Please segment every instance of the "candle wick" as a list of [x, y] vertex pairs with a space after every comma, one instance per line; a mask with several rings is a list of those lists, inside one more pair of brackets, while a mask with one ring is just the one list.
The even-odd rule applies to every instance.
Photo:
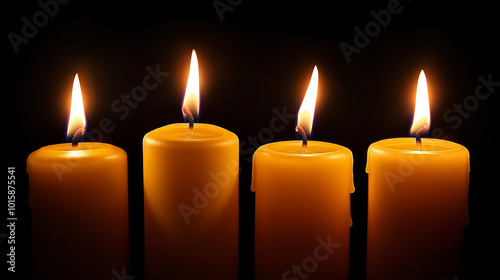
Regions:
[[189, 124], [189, 128], [188, 135], [193, 135], [194, 125], [194, 118], [191, 112], [188, 107], [184, 106], [182, 108], [183, 113], [185, 114], [187, 119], [188, 119]]
[[421, 134], [427, 133], [429, 129], [428, 125], [424, 125], [423, 127], [418, 130], [417, 131], [415, 135], [416, 139], [417, 149], [420, 151], [422, 148], [422, 143]]
[[82, 139], [85, 132], [85, 129], [83, 128], [79, 128], [74, 134], [73, 138], [72, 139], [72, 144], [71, 149], [73, 150], [78, 148], [79, 141]]
[[302, 137], [302, 153], [307, 152], [307, 136], [304, 130], [301, 125], [297, 125], [296, 130]]

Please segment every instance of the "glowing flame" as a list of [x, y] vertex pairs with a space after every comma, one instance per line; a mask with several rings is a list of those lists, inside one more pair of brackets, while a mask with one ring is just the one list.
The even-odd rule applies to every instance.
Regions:
[[427, 125], [428, 128], [430, 128], [430, 110], [428, 94], [427, 83], [425, 74], [423, 70], [421, 70], [418, 80], [416, 94], [415, 109], [412, 126], [411, 125], [410, 133], [412, 136], [416, 134], [417, 131]]
[[311, 138], [314, 117], [315, 107], [317, 97], [318, 85], [318, 71], [316, 65], [313, 70], [313, 71], [309, 85], [304, 98], [301, 106], [299, 110], [298, 115], [297, 125], [301, 126], [309, 139]]
[[[197, 121], [199, 117], [200, 98], [199, 81], [199, 75], [198, 62], [195, 50], [193, 49], [192, 53], [189, 74], [185, 94], [183, 103], [183, 107], [187, 107], [191, 113], [195, 121]], [[188, 117], [183, 109], [183, 116], [185, 121], [188, 122]]]
[[71, 107], [66, 136], [70, 142], [76, 131], [81, 128], [85, 129], [86, 125], [86, 120], [85, 115], [82, 94], [78, 74], [76, 74], [74, 79], [72, 93]]

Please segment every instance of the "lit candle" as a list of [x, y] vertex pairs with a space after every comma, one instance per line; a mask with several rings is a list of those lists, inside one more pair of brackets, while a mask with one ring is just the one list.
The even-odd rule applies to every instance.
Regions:
[[145, 275], [146, 279], [228, 279], [238, 279], [238, 199], [239, 141], [235, 134], [223, 128], [209, 124], [195, 123], [199, 115], [199, 78], [197, 57], [193, 49], [187, 86], [182, 110], [185, 121], [189, 124], [173, 124], [162, 127], [147, 133], [143, 141], [144, 167], [145, 261]]
[[127, 155], [123, 150], [110, 144], [82, 142], [86, 125], [81, 91], [77, 74], [73, 82], [72, 102], [67, 134], [72, 143], [58, 144], [43, 147], [31, 153], [27, 160], [27, 171], [29, 175], [29, 203], [31, 210], [33, 256], [35, 279], [110, 279], [113, 275], [113, 270], [120, 271], [124, 268], [128, 269], [129, 259], [128, 197], [127, 166]]
[[415, 111], [411, 133], [416, 138], [405, 138], [387, 139], [374, 143], [369, 147], [366, 170], [369, 174], [368, 203], [367, 262], [367, 279], [455, 279], [460, 276], [460, 263], [462, 254], [464, 226], [467, 222], [467, 201], [469, 170], [469, 154], [466, 148], [453, 142], [436, 139], [421, 139], [430, 129], [430, 114], [425, 74], [422, 69], [418, 80]]
[[349, 265], [349, 235], [351, 223], [350, 214], [350, 193], [354, 192], [353, 177], [353, 158], [350, 150], [340, 145], [317, 141], [308, 141], [311, 137], [318, 83], [318, 72], [315, 66], [303, 103], [298, 114], [297, 133], [300, 140], [271, 143], [260, 147], [254, 154], [253, 161], [252, 189], [255, 193], [255, 279], [343, 279], [348, 279]]

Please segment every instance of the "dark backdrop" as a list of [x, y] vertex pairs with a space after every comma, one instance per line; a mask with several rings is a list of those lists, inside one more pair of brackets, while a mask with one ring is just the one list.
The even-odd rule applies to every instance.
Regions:
[[[236, 133], [242, 143], [240, 185], [241, 279], [252, 278], [254, 195], [250, 190], [251, 156], [256, 147], [271, 141], [295, 139], [293, 120], [281, 131], [265, 134], [275, 110], [295, 114], [300, 105], [315, 64], [319, 70], [319, 94], [314, 139], [344, 145], [354, 153], [354, 181], [357, 191], [352, 195], [351, 264], [351, 279], [364, 279], [367, 197], [366, 151], [370, 144], [381, 139], [407, 136], [412, 115], [416, 82], [420, 69], [426, 70], [431, 98], [432, 128], [435, 134], [466, 146], [470, 150], [471, 164], [469, 200], [470, 224], [466, 228], [464, 272], [468, 279], [491, 279], [500, 277], [499, 261], [500, 239], [498, 179], [494, 174], [498, 167], [498, 113], [500, 85], [498, 29], [498, 11], [491, 1], [435, 2], [401, 0], [383, 25], [374, 25], [372, 11], [386, 10], [396, 1], [175, 1], [79, 1], [73, 0], [52, 9], [51, 15], [41, 16], [42, 6], [34, 1], [11, 1], [2, 3], [2, 59], [3, 132], [4, 154], [7, 166], [16, 166], [17, 270], [13, 279], [29, 279], [32, 273], [26, 159], [30, 152], [46, 145], [64, 142], [72, 81], [75, 73], [79, 73], [86, 106], [89, 130], [98, 129], [102, 119], [107, 118], [112, 122], [112, 131], [103, 134], [102, 141], [121, 147], [129, 154], [129, 173], [131, 257], [131, 275], [143, 278], [142, 138], [147, 132], [164, 125], [182, 121], [180, 106], [185, 88], [191, 51], [196, 48], [200, 65], [202, 101], [201, 122], [218, 125]], [[113, 101], [123, 105], [122, 94], [130, 95], [132, 88], [141, 84], [148, 66], [154, 69], [157, 65], [167, 76], [125, 115], [111, 110]], [[6, 226], [1, 226], [2, 259], [6, 256]], [[491, 84], [481, 89], [482, 101], [475, 96], [476, 86], [482, 85], [480, 76]], [[356, 29], [365, 30], [368, 24], [370, 37], [356, 38]], [[24, 19], [39, 26], [23, 33]], [[352, 55], [345, 56], [340, 46], [352, 45]], [[7, 198], [3, 196], [1, 213], [6, 213]], [[2, 274], [6, 273], [6, 262], [2, 261]]]

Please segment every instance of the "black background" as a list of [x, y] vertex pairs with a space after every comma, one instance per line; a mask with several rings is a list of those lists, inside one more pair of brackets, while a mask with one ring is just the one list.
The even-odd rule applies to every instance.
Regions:
[[[7, 272], [6, 262], [2, 261], [2, 272], [13, 279], [29, 279], [31, 275], [30, 220], [28, 202], [28, 177], [25, 171], [27, 155], [42, 146], [64, 142], [72, 82], [75, 73], [79, 73], [86, 109], [88, 130], [98, 128], [102, 118], [110, 118], [114, 128], [111, 133], [105, 133], [102, 141], [122, 148], [128, 153], [129, 171], [131, 262], [130, 275], [143, 279], [142, 137], [148, 132], [163, 125], [182, 121], [181, 104], [187, 78], [191, 49], [196, 49], [200, 66], [202, 102], [201, 122], [218, 125], [236, 133], [242, 144], [240, 156], [240, 279], [252, 279], [254, 195], [250, 190], [251, 156], [256, 147], [249, 144], [249, 137], [257, 137], [258, 145], [273, 141], [295, 139], [293, 120], [282, 130], [271, 135], [263, 133], [274, 116], [273, 108], [295, 114], [299, 108], [314, 66], [319, 68], [319, 92], [314, 139], [344, 145], [353, 151], [355, 193], [351, 195], [353, 226], [351, 230], [351, 279], [364, 279], [367, 197], [366, 151], [370, 144], [381, 139], [407, 136], [413, 110], [415, 89], [420, 68], [426, 71], [431, 101], [432, 130], [441, 129], [449, 140], [462, 144], [469, 149], [471, 162], [469, 201], [470, 223], [466, 228], [464, 274], [467, 279], [498, 279], [500, 275], [499, 181], [497, 176], [499, 132], [498, 115], [500, 87], [496, 86], [489, 97], [474, 104], [474, 92], [479, 83], [478, 76], [500, 81], [498, 53], [498, 9], [494, 8], [493, 1], [435, 2], [401, 0], [402, 12], [392, 15], [390, 23], [381, 29], [359, 53], [351, 55], [349, 64], [338, 45], [343, 41], [354, 46], [355, 26], [363, 29], [373, 18], [369, 11], [387, 9], [387, 1], [232, 1], [234, 5], [220, 17], [211, 1], [71, 1], [60, 8], [16, 53], [7, 35], [11, 32], [22, 36], [23, 16], [33, 23], [33, 15], [42, 9], [36, 2], [12, 1], [2, 3], [2, 59], [3, 148], [7, 166], [16, 166], [16, 269], [16, 273]], [[159, 64], [160, 71], [171, 73], [124, 117], [111, 110], [111, 104], [143, 81], [147, 66], [154, 68]], [[466, 117], [459, 117], [461, 124], [444, 117], [445, 112], [469, 100], [468, 108], [477, 105]], [[1, 235], [2, 260], [6, 257], [6, 238]], [[3, 192], [2, 213], [7, 213], [6, 187]], [[3, 225], [1, 233], [8, 232]]]

